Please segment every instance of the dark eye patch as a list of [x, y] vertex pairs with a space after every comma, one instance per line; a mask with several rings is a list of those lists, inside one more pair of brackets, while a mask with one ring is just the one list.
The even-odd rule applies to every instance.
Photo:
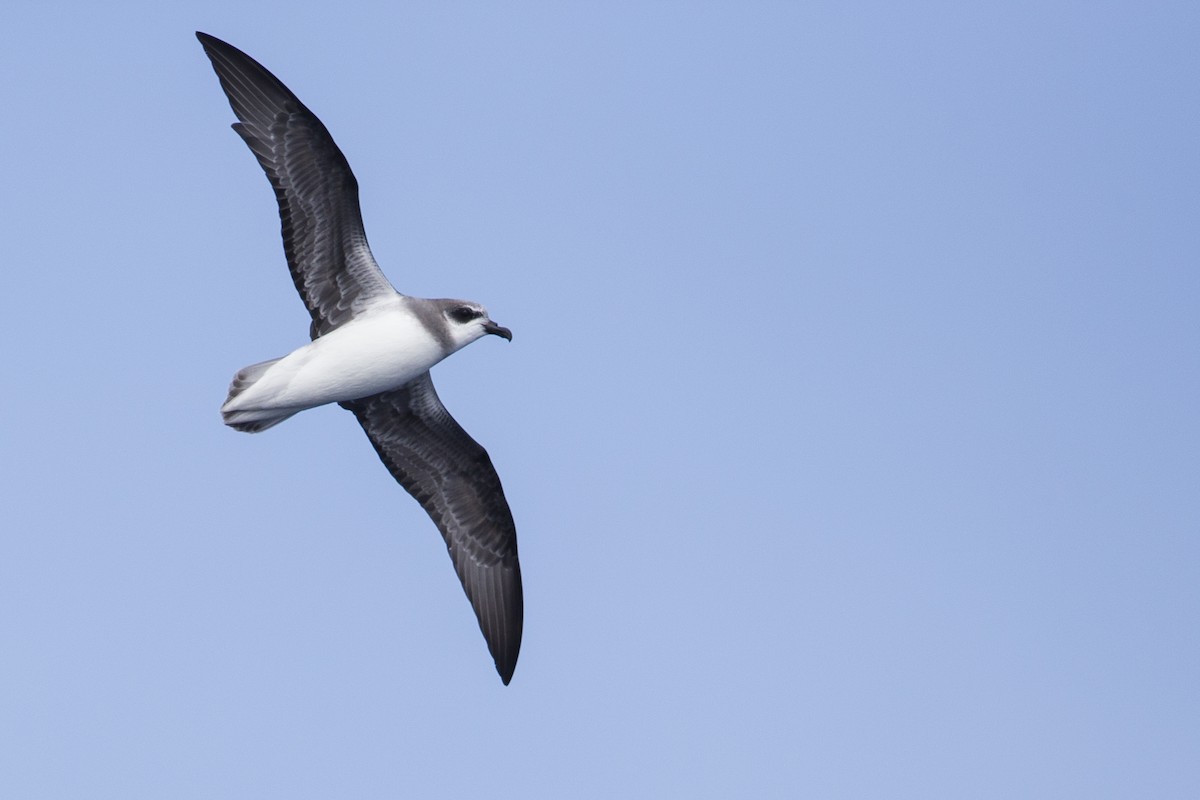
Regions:
[[465, 306], [460, 306], [453, 309], [449, 312], [452, 319], [460, 323], [467, 323], [481, 316], [481, 314], [478, 310]]

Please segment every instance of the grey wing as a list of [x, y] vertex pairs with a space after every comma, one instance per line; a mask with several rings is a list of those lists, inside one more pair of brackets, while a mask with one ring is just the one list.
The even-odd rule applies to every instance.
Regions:
[[240, 50], [207, 34], [196, 32], [239, 121], [233, 125], [255, 155], [275, 191], [281, 219], [284, 248], [293, 280], [313, 319], [311, 334], [315, 338], [345, 323], [374, 298], [395, 295], [395, 290], [380, 270], [369, 249], [361, 217], [357, 182], [346, 160], [323, 124], [271, 73]]
[[434, 389], [428, 372], [401, 388], [341, 405], [354, 413], [391, 475], [422, 505], [443, 535], [451, 558], [504, 684], [508, 684], [514, 671], [521, 642], [523, 621], [523, 594], [514, 522], [497, 474], [485, 449], [472, 439], [444, 408]]

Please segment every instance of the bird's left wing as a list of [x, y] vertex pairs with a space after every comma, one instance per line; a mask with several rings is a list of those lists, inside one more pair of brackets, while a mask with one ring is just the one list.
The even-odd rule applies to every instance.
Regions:
[[523, 600], [515, 527], [499, 478], [486, 451], [466, 433], [441, 404], [428, 372], [401, 388], [341, 404], [354, 413], [390, 473], [420, 503], [439, 528], [503, 682], [508, 685], [515, 668], [522, 636]]

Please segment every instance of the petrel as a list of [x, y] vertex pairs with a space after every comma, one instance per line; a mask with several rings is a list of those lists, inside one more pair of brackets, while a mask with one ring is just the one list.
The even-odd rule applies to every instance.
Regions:
[[428, 370], [443, 359], [489, 333], [511, 341], [511, 331], [493, 322], [483, 306], [472, 301], [416, 298], [398, 293], [381, 271], [369, 249], [361, 217], [357, 182], [347, 161], [320, 120], [276, 77], [242, 51], [208, 34], [196, 32], [239, 122], [231, 125], [253, 152], [274, 190], [281, 220], [284, 250], [294, 284], [311, 315], [310, 342], [283, 357], [245, 367], [235, 375], [221, 410], [225, 424], [239, 431], [260, 432], [305, 409], [335, 402], [354, 414], [389, 472], [425, 509], [441, 533], [504, 685], [510, 682], [517, 661], [523, 626], [523, 596], [514, 522], [499, 479], [487, 452], [450, 416], [437, 395]]

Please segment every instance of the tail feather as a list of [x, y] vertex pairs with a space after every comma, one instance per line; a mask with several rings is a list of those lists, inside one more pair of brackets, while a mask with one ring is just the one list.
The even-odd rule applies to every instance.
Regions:
[[226, 425], [242, 432], [255, 433], [260, 432], [276, 425], [297, 413], [301, 409], [286, 409], [282, 410], [236, 411], [232, 412], [222, 411], [223, 420]]
[[302, 409], [289, 408], [227, 410], [230, 404], [239, 396], [252, 386], [276, 363], [282, 359], [277, 358], [244, 367], [236, 373], [230, 385], [227, 397], [221, 411], [224, 423], [238, 431], [256, 433], [271, 427], [285, 420]]
[[230, 385], [225, 403], [226, 405], [256, 382], [275, 364], [282, 359], [276, 358], [247, 366], [239, 370], [235, 375]]

